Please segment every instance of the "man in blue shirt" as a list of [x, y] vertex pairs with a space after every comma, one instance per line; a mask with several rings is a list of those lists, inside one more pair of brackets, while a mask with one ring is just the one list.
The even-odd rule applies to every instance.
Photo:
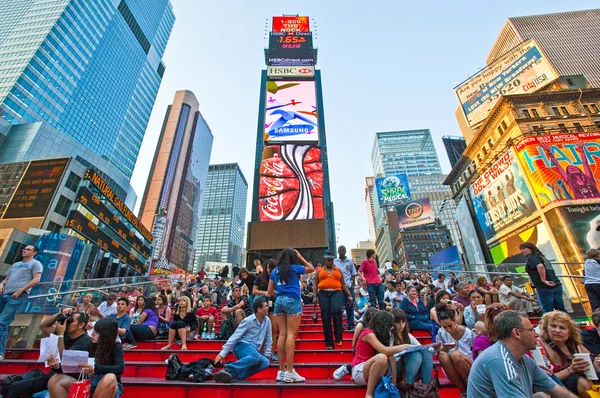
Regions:
[[352, 294], [354, 285], [355, 278], [357, 274], [356, 267], [352, 259], [346, 258], [346, 249], [343, 245], [338, 248], [339, 257], [334, 260], [334, 266], [338, 268], [342, 272], [346, 284], [351, 294], [352, 301], [345, 300], [345, 307], [348, 324], [346, 328], [350, 331], [354, 329], [354, 298]]
[[474, 362], [469, 375], [467, 395], [470, 398], [491, 398], [496, 397], [529, 398], [536, 393], [545, 393], [552, 397], [576, 397], [553, 380], [525, 353], [536, 348], [536, 334], [533, 326], [527, 317], [513, 310], [500, 313], [494, 320], [498, 342], [485, 350]]
[[[217, 356], [215, 360], [215, 364], [220, 363], [231, 350], [238, 361], [229, 363], [220, 371], [214, 375], [215, 382], [228, 383], [233, 379], [244, 379], [269, 367], [269, 360], [271, 357], [272, 339], [271, 322], [268, 316], [269, 308], [265, 298], [261, 296], [256, 298], [253, 303], [253, 310], [254, 314], [243, 319], [233, 334], [223, 346], [221, 351]], [[261, 355], [260, 351], [264, 346], [264, 351]]]
[[132, 349], [137, 347], [134, 337], [130, 330], [131, 323], [131, 319], [127, 313], [127, 310], [129, 306], [129, 302], [127, 298], [122, 297], [117, 300], [117, 313], [115, 314], [108, 315], [107, 318], [113, 318], [117, 320], [118, 324], [118, 334], [121, 339], [122, 343], [124, 349]]

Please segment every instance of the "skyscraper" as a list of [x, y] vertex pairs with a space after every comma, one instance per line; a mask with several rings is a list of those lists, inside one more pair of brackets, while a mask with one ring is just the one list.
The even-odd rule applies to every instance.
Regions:
[[598, 52], [600, 45], [600, 9], [585, 10], [508, 18], [486, 60], [488, 65], [522, 42], [527, 39], [535, 39], [547, 56], [549, 61], [556, 69], [559, 75], [566, 76], [583, 74], [593, 88], [600, 88], [600, 66]]
[[442, 138], [451, 166], [454, 167], [462, 155], [467, 146], [465, 138], [456, 136], [443, 136]]
[[5, 112], [5, 118], [13, 124], [41, 121], [45, 121], [60, 131], [74, 138], [114, 164], [127, 178], [131, 177], [148, 121], [165, 69], [161, 60], [174, 23], [174, 14], [169, 0], [57, 0], [52, 2], [39, 0], [0, 1], [0, 12], [3, 22], [0, 28], [0, 108]]
[[140, 220], [154, 235], [154, 250], [153, 259], [157, 260], [164, 256], [168, 262], [191, 273], [195, 261], [196, 245], [202, 208], [202, 197], [205, 190], [213, 139], [210, 129], [199, 111], [198, 101], [192, 92], [184, 90], [176, 92], [173, 104], [168, 107], [157, 147], [140, 209]]
[[382, 175], [389, 175], [401, 173], [405, 173], [408, 175], [417, 175], [440, 174], [442, 173], [437, 154], [429, 129], [386, 132], [380, 132], [376, 133], [375, 139], [371, 156], [375, 177]]
[[241, 264], [243, 251], [248, 185], [238, 163], [209, 165], [206, 191], [204, 195], [196, 256], [195, 271], [204, 265], [206, 261], [224, 262]]

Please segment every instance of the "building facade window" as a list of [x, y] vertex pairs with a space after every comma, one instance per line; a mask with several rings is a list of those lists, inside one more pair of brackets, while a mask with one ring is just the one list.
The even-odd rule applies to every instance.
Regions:
[[79, 185], [81, 181], [81, 177], [80, 177], [73, 172], [70, 172], [69, 176], [65, 185], [65, 187], [74, 192], [77, 192]]
[[66, 197], [61, 195], [54, 210], [57, 213], [65, 217], [66, 217], [70, 208], [72, 204], [72, 201], [67, 198]]

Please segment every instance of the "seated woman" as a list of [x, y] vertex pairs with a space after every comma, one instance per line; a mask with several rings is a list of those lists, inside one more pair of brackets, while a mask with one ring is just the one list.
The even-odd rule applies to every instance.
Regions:
[[[463, 319], [464, 307], [462, 304], [455, 302], [451, 300], [451, 294], [447, 291], [441, 290], [436, 294], [435, 301], [436, 306], [441, 303], [448, 305], [449, 308], [455, 310], [457, 314], [456, 321], [458, 324], [462, 324]], [[430, 317], [432, 321], [432, 335], [436, 336], [439, 329], [439, 322], [437, 318], [437, 311], [435, 305], [430, 311]]]
[[[154, 298], [144, 298], [143, 296], [139, 296], [136, 302], [136, 306], [134, 313], [136, 319], [132, 318], [132, 323], [130, 327], [130, 330], [133, 335], [135, 341], [145, 341], [155, 339], [158, 327], [159, 319], [158, 317]], [[144, 304], [144, 310], [140, 313], [138, 312], [140, 304]]]
[[[589, 354], [589, 351], [583, 346], [579, 329], [573, 320], [567, 313], [560, 311], [551, 311], [543, 315], [540, 324], [540, 336], [537, 341], [544, 349], [555, 375], [563, 384], [567, 389], [581, 397], [589, 397], [587, 390], [591, 389], [592, 381], [586, 379], [584, 372], [588, 369], [588, 364], [584, 358], [578, 358], [573, 355], [577, 353], [585, 353]], [[596, 361], [592, 359], [596, 372], [600, 370]]]
[[464, 309], [464, 318], [466, 326], [471, 330], [474, 326], [475, 322], [479, 320], [483, 321], [483, 317], [485, 312], [485, 306], [483, 296], [476, 290], [472, 290], [469, 294], [469, 298], [472, 304]]
[[378, 313], [378, 309], [374, 307], [369, 307], [364, 313], [362, 317], [357, 321], [354, 332], [352, 344], [352, 348], [355, 348], [358, 337], [365, 328], [369, 328], [374, 317]]
[[442, 343], [439, 355], [439, 360], [447, 376], [460, 391], [465, 395], [467, 388], [467, 381], [472, 363], [472, 349], [475, 336], [471, 331], [462, 325], [458, 325], [456, 321], [456, 312], [444, 304], [437, 305], [437, 316], [441, 327], [437, 335], [436, 341]]
[[[372, 398], [376, 387], [384, 375], [388, 374], [390, 365], [392, 368], [392, 372], [396, 372], [393, 355], [402, 351], [409, 347], [409, 344], [396, 345], [390, 346], [390, 333], [394, 326], [393, 322], [394, 318], [389, 312], [383, 311], [378, 311], [374, 317], [369, 328], [365, 328], [361, 333], [358, 338], [352, 363], [352, 378], [356, 383], [367, 386], [365, 398]], [[395, 384], [395, 378], [392, 378], [392, 383]]]
[[360, 289], [357, 285], [354, 289], [354, 315], [356, 319], [360, 319], [369, 307], [369, 305], [367, 297], [363, 296], [360, 291]]
[[416, 286], [410, 286], [406, 288], [407, 296], [401, 303], [400, 308], [405, 314], [408, 320], [410, 330], [417, 330], [431, 333], [431, 325], [429, 317], [429, 313], [423, 303], [418, 297], [418, 292]]
[[118, 331], [118, 323], [116, 319], [112, 318], [104, 318], [96, 322], [92, 334], [92, 341], [96, 346], [94, 365], [81, 365], [80, 368], [87, 374], [93, 374], [89, 396], [93, 398], [119, 398], [123, 393], [123, 387], [120, 379], [125, 368], [123, 348], [120, 342], [116, 342]]
[[173, 320], [170, 325], [169, 331], [168, 342], [167, 346], [161, 348], [161, 350], [170, 350], [175, 339], [176, 334], [178, 335], [181, 341], [181, 350], [187, 350], [187, 335], [190, 331], [194, 331], [198, 326], [196, 317], [193, 312], [190, 299], [186, 296], [182, 295], [178, 301], [178, 305], [175, 311]]
[[[398, 384], [402, 387], [407, 387], [412, 386], [414, 382], [419, 380], [424, 384], [428, 384], [432, 382], [433, 360], [433, 352], [428, 349], [416, 351], [403, 355], [402, 352], [395, 354], [397, 369]], [[421, 345], [417, 339], [409, 333], [409, 329], [406, 316], [400, 309], [393, 308], [391, 312], [394, 317], [394, 327], [393, 336], [395, 345], [405, 344], [416, 345]]]
[[508, 307], [499, 303], [494, 303], [486, 307], [484, 318], [484, 327], [482, 333], [476, 333], [474, 329], [473, 332], [477, 335], [474, 340], [472, 354], [474, 360], [486, 349], [497, 341], [494, 323], [493, 322], [496, 316], [502, 312], [511, 309]]
[[494, 302], [499, 302], [499, 291], [494, 287], [489, 284], [485, 276], [479, 276], [477, 279], [477, 284], [475, 289], [481, 294], [484, 299], [486, 305], [489, 305]]

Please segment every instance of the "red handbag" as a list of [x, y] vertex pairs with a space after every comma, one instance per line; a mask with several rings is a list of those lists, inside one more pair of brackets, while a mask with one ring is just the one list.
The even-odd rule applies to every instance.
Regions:
[[72, 383], [69, 391], [68, 398], [91, 398], [90, 392], [92, 379], [85, 379], [85, 374], [81, 371], [78, 381]]

